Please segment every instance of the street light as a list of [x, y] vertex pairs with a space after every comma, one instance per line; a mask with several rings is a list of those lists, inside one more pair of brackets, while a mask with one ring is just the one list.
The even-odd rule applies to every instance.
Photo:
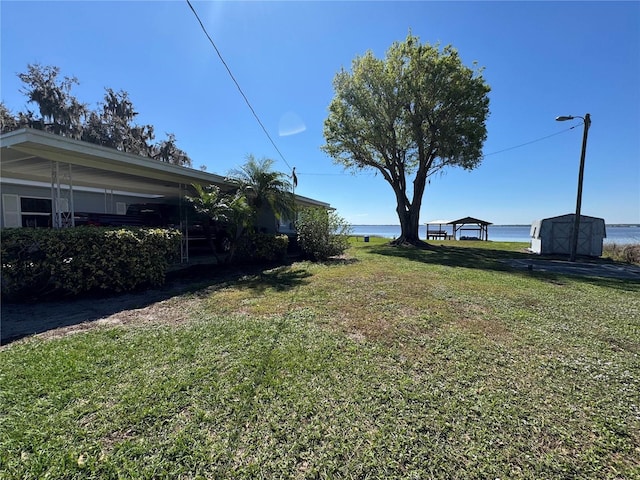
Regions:
[[572, 236], [572, 240], [569, 260], [573, 262], [576, 258], [579, 230], [581, 210], [582, 190], [586, 149], [588, 132], [591, 122], [590, 114], [586, 113], [584, 117], [578, 116], [560, 116], [556, 117], [556, 121], [562, 121], [571, 120], [575, 118], [581, 118], [584, 122], [584, 128], [579, 172], [577, 196], [576, 207], [576, 211]]

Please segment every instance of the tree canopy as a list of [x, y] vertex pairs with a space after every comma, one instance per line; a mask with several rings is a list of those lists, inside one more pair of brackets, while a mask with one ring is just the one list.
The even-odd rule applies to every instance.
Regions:
[[127, 152], [150, 157], [165, 162], [185, 166], [191, 166], [191, 160], [185, 152], [177, 147], [175, 134], [167, 133], [167, 139], [153, 144], [155, 128], [151, 125], [138, 125], [134, 123], [137, 114], [127, 91], [116, 91], [106, 87], [104, 99], [97, 110], [90, 110], [87, 105], [78, 101], [71, 93], [72, 86], [80, 83], [75, 77], [59, 78], [60, 67], [29, 64], [26, 72], [18, 74], [25, 87], [20, 91], [27, 97], [29, 102], [37, 104], [40, 115], [38, 119], [32, 111], [20, 112], [15, 117], [4, 104], [0, 102], [0, 132], [5, 132], [24, 127], [36, 128]]
[[127, 92], [123, 90], [116, 92], [110, 88], [106, 88], [104, 99], [99, 110], [90, 112], [87, 119], [83, 133], [82, 139], [94, 143], [123, 151], [146, 156], [153, 156], [154, 147], [150, 143], [154, 138], [154, 129], [152, 125], [137, 125], [133, 123], [137, 114]]
[[58, 79], [60, 67], [48, 66], [41, 66], [37, 64], [29, 64], [27, 72], [17, 74], [25, 86], [21, 92], [26, 95], [29, 101], [37, 104], [42, 118], [42, 122], [48, 124], [50, 129], [55, 133], [79, 138], [82, 131], [82, 121], [87, 112], [87, 106], [79, 102], [71, 93], [72, 86], [79, 83], [76, 77], [66, 77], [62, 80]]
[[335, 76], [333, 84], [335, 92], [324, 127], [325, 145], [321, 148], [338, 163], [351, 170], [372, 169], [380, 173], [393, 189], [397, 203], [396, 209], [401, 227], [401, 235], [395, 242], [402, 243], [421, 244], [418, 234], [419, 214], [428, 177], [450, 166], [472, 169], [478, 166], [482, 157], [482, 147], [487, 134], [485, 122], [489, 114], [489, 87], [482, 76], [482, 68], [472, 69], [464, 66], [455, 48], [448, 46], [441, 49], [438, 45], [421, 44], [418, 38], [409, 34], [404, 42], [395, 42], [388, 50], [385, 59], [376, 59], [372, 51], [355, 58], [350, 72], [343, 69]]

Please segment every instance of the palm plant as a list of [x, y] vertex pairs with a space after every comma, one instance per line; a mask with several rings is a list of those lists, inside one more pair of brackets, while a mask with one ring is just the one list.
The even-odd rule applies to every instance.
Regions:
[[192, 185], [195, 191], [195, 196], [185, 196], [185, 198], [194, 208], [197, 213], [202, 215], [205, 219], [204, 228], [205, 234], [211, 250], [218, 260], [217, 250], [212, 231], [212, 227], [227, 222], [229, 210], [228, 199], [220, 190], [221, 189], [213, 184], [207, 187], [197, 184]]
[[222, 193], [219, 187], [212, 185], [207, 187], [197, 184], [192, 185], [196, 193], [196, 196], [186, 196], [186, 199], [193, 205], [196, 212], [204, 215], [208, 218], [215, 222], [226, 221], [229, 208], [226, 197]]
[[249, 155], [245, 164], [238, 169], [232, 170], [229, 174], [227, 180], [236, 186], [246, 197], [250, 205], [257, 213], [267, 206], [270, 207], [277, 219], [284, 217], [291, 216], [294, 210], [294, 202], [291, 185], [285, 173], [272, 171], [274, 160], [266, 158], [257, 161], [253, 155]]
[[253, 223], [254, 217], [254, 212], [252, 208], [248, 203], [246, 197], [239, 191], [234, 194], [228, 194], [225, 196], [226, 200], [227, 210], [226, 215], [228, 228], [228, 232], [231, 236], [227, 260], [230, 264], [234, 258], [240, 240]]
[[221, 260], [216, 253], [216, 248], [212, 236], [212, 226], [217, 230], [217, 234], [222, 234], [220, 225], [224, 225], [226, 230], [224, 238], [217, 239], [220, 243], [225, 240], [229, 242], [228, 248], [221, 248], [227, 253], [226, 262], [231, 262], [235, 253], [238, 242], [248, 227], [252, 224], [254, 211], [248, 204], [245, 196], [239, 191], [234, 194], [222, 192], [219, 187], [212, 185], [205, 187], [198, 184], [193, 184], [196, 196], [186, 196], [186, 200], [192, 204], [196, 212], [206, 217], [205, 230], [212, 251], [219, 262]]

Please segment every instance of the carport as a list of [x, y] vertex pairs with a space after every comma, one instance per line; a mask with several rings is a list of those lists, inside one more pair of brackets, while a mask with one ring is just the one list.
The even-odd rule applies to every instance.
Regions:
[[[54, 228], [74, 227], [75, 212], [80, 210], [76, 201], [80, 192], [92, 191], [94, 195], [104, 195], [104, 211], [95, 213], [119, 213], [108, 210], [108, 199], [116, 195], [130, 195], [148, 199], [158, 203], [163, 199], [176, 199], [181, 202], [185, 195], [192, 192], [191, 184], [216, 185], [223, 190], [234, 189], [222, 176], [171, 164], [34, 129], [24, 128], [0, 135], [0, 182], [3, 186], [2, 199], [2, 227], [21, 227], [18, 189], [37, 188], [51, 199], [51, 223]], [[328, 204], [297, 195], [295, 199], [297, 204], [330, 208]], [[185, 260], [188, 249], [183, 245], [183, 260]], [[186, 219], [181, 218], [181, 225], [186, 228]]]
[[[1, 158], [0, 177], [2, 184], [16, 184], [41, 187], [50, 186], [51, 209], [51, 223], [54, 228], [73, 227], [76, 208], [76, 191], [81, 190], [102, 193], [105, 197], [103, 213], [114, 213], [107, 211], [108, 199], [117, 193], [133, 195], [152, 200], [176, 198], [180, 203], [194, 183], [205, 185], [213, 184], [225, 188], [230, 188], [221, 176], [170, 164], [38, 130], [25, 128], [2, 134], [0, 146]], [[19, 227], [19, 217], [18, 196], [4, 193], [7, 189], [3, 188], [2, 203], [3, 227]], [[183, 245], [183, 261], [187, 258], [187, 247]], [[186, 219], [181, 219], [181, 224], [186, 225]]]
[[[114, 191], [130, 192], [152, 198], [182, 197], [193, 183], [205, 185], [212, 184], [229, 188], [222, 176], [169, 164], [152, 159], [33, 129], [20, 129], [0, 136], [1, 160], [0, 175], [3, 181], [11, 179], [48, 184], [51, 188], [54, 227], [68, 226], [73, 220], [73, 188], [86, 187], [101, 190], [107, 195]], [[68, 199], [68, 207], [65, 212], [61, 207]]]

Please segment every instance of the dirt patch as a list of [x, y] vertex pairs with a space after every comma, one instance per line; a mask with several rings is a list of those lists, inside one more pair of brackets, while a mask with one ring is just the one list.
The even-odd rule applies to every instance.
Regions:
[[143, 293], [65, 301], [51, 301], [40, 303], [28, 303], [3, 304], [0, 331], [3, 346], [26, 336], [37, 335], [44, 338], [53, 338], [84, 331], [104, 325], [115, 325], [135, 323], [177, 323], [186, 321], [188, 309], [184, 303], [193, 303], [194, 299], [186, 300], [177, 290], [172, 297], [167, 298], [168, 291], [153, 290]]
[[186, 323], [189, 319], [189, 313], [198, 302], [197, 298], [188, 298], [179, 297], [157, 302], [142, 308], [136, 308], [125, 310], [94, 320], [84, 321], [78, 324], [74, 324], [62, 327], [58, 327], [36, 334], [42, 338], [57, 338], [76, 333], [82, 332], [102, 326], [112, 326], [132, 324], [140, 325], [163, 324], [170, 324], [175, 325]]
[[3, 302], [0, 319], [0, 348], [22, 338], [36, 335], [42, 338], [54, 338], [85, 331], [105, 325], [150, 324], [180, 324], [188, 321], [190, 314], [202, 300], [203, 293], [225, 286], [241, 277], [261, 271], [260, 267], [227, 268], [214, 265], [200, 264], [174, 271], [168, 277], [164, 287], [139, 292], [116, 295], [89, 296], [84, 298], [53, 300], [43, 302], [19, 303], [11, 303]]

